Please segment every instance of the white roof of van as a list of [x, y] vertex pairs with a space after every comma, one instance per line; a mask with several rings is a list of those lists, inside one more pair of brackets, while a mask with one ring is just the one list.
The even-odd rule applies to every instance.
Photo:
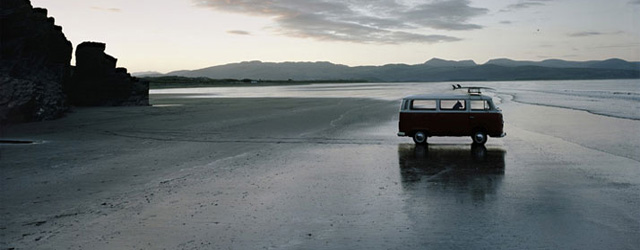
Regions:
[[470, 94], [424, 94], [420, 95], [412, 95], [404, 97], [403, 99], [480, 99], [478, 100], [492, 99], [491, 97], [482, 95]]

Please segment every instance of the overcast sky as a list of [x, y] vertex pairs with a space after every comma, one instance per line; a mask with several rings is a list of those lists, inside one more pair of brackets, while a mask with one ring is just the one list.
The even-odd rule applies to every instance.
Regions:
[[167, 72], [172, 70], [193, 69], [236, 62], [256, 60], [272, 62], [297, 61], [325, 61], [352, 66], [395, 63], [418, 64], [435, 57], [450, 60], [473, 60], [479, 64], [494, 58], [506, 58], [538, 61], [551, 58], [580, 61], [619, 58], [631, 61], [640, 61], [640, 0], [160, 0], [31, 0], [33, 6], [47, 8], [67, 37], [75, 46], [83, 41], [98, 41], [107, 43], [106, 52], [119, 59], [118, 66], [128, 68], [130, 72], [151, 71]]

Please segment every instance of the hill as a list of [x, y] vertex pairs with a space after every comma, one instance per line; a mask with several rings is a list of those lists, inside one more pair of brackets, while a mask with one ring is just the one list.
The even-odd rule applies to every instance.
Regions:
[[567, 80], [590, 79], [629, 79], [640, 78], [640, 63], [627, 61], [619, 59], [611, 59], [600, 61], [586, 61], [582, 62], [553, 59], [538, 62], [532, 61], [517, 61], [509, 59], [493, 59], [484, 64], [479, 65], [470, 60], [460, 61], [451, 61], [435, 58], [421, 64], [412, 65], [404, 64], [389, 64], [381, 66], [360, 66], [354, 67], [326, 62], [288, 62], [278, 63], [255, 61], [228, 64], [195, 70], [182, 70], [167, 73], [163, 76], [201, 77], [217, 79], [290, 80], [301, 81], [332, 80], [358, 80], [392, 82], [423, 81], [496, 81], [519, 80]]

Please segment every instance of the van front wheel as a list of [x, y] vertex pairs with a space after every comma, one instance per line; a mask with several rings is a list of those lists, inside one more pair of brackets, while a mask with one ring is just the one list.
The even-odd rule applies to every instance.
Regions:
[[425, 132], [419, 131], [414, 134], [413, 139], [416, 144], [426, 144], [427, 142], [427, 136]]
[[486, 133], [482, 131], [477, 131], [471, 136], [474, 144], [477, 144], [482, 145], [486, 143], [488, 138]]

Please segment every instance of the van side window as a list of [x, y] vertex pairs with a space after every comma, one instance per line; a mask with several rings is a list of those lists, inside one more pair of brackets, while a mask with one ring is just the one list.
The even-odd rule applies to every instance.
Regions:
[[465, 100], [441, 100], [440, 103], [440, 109], [443, 110], [465, 110], [466, 108], [465, 104]]
[[471, 106], [471, 110], [490, 110], [491, 108], [487, 101], [485, 100], [472, 100], [470, 104]]
[[411, 109], [418, 110], [436, 110], [436, 101], [434, 100], [413, 100], [412, 103]]

